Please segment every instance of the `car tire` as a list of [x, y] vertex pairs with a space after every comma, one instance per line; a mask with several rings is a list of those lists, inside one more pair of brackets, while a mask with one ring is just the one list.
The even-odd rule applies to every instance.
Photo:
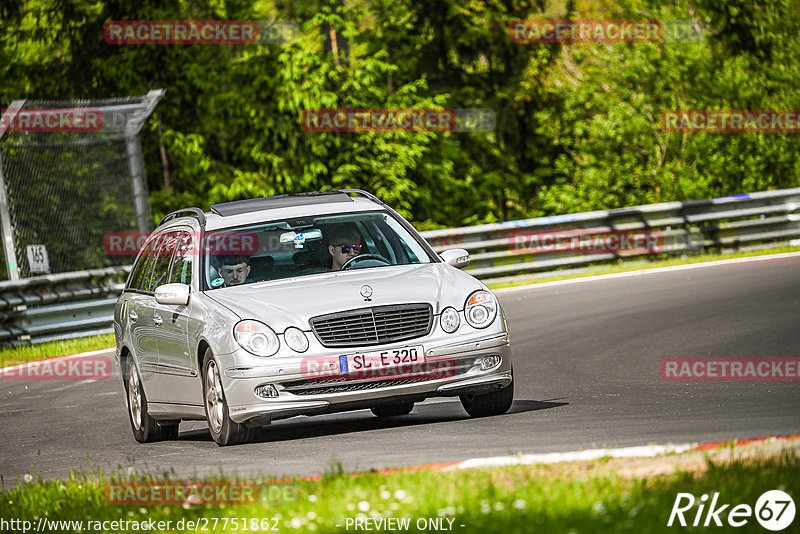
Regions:
[[213, 440], [220, 446], [227, 446], [241, 443], [251, 440], [252, 431], [244, 425], [233, 421], [229, 415], [229, 410], [222, 386], [219, 367], [209, 347], [204, 354], [203, 363], [203, 396], [207, 422]]
[[370, 409], [374, 415], [378, 417], [392, 417], [406, 415], [412, 411], [414, 407], [414, 402], [404, 402], [395, 404], [374, 407]]
[[462, 405], [468, 414], [472, 417], [484, 417], [504, 414], [509, 410], [513, 402], [514, 391], [513, 370], [512, 368], [512, 382], [507, 386], [498, 390], [483, 394], [465, 395], [461, 395], [460, 398]]
[[126, 362], [124, 381], [129, 420], [136, 441], [143, 443], [174, 439], [178, 436], [179, 423], [161, 425], [149, 415], [147, 398], [142, 383], [141, 378], [132, 357], [127, 357]]

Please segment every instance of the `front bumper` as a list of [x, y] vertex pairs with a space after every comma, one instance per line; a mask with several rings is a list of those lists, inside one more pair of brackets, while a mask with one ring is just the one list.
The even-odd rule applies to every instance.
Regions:
[[[383, 350], [411, 345], [423, 345], [426, 361], [432, 364], [409, 376], [348, 379], [340, 375], [323, 379], [310, 379], [301, 371], [302, 359], [276, 361], [259, 365], [235, 366], [226, 368], [222, 378], [231, 419], [238, 423], [267, 424], [273, 420], [302, 415], [314, 415], [366, 408], [402, 401], [418, 402], [430, 397], [482, 393], [508, 386], [512, 382], [510, 340], [507, 332], [496, 332], [445, 343], [418, 343], [412, 342], [379, 348]], [[273, 384], [279, 395], [274, 398], [261, 398], [255, 394], [255, 387]], [[499, 356], [499, 363], [488, 369], [481, 369], [481, 362], [488, 356]], [[446, 373], [437, 372], [439, 365], [448, 367]]]

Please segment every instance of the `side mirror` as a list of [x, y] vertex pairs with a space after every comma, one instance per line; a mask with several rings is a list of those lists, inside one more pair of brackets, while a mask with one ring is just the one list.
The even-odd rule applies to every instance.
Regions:
[[461, 249], [449, 249], [440, 253], [440, 257], [448, 264], [457, 268], [462, 269], [466, 267], [470, 264], [471, 258], [467, 250]]
[[190, 293], [190, 286], [186, 284], [175, 283], [161, 285], [155, 289], [155, 299], [157, 303], [165, 305], [173, 305], [184, 306], [188, 305]]

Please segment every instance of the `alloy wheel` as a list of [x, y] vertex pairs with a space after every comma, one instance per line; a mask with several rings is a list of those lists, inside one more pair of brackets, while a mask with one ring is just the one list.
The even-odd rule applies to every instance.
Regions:
[[142, 426], [142, 420], [141, 416], [142, 412], [142, 403], [140, 385], [138, 374], [134, 366], [131, 366], [129, 374], [128, 387], [128, 402], [132, 421], [136, 430], [140, 430]]
[[206, 375], [206, 406], [210, 424], [214, 432], [217, 433], [221, 432], [223, 417], [223, 398], [221, 381], [219, 375], [215, 362], [211, 360], [208, 365]]

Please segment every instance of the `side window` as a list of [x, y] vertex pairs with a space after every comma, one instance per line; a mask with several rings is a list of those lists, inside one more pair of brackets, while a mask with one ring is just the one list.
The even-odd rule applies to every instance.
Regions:
[[132, 270], [132, 274], [130, 278], [130, 282], [127, 289], [142, 289], [143, 285], [143, 281], [147, 279], [145, 276], [152, 261], [152, 250], [154, 245], [158, 238], [150, 240], [145, 246]]
[[153, 292], [159, 286], [167, 283], [170, 265], [175, 248], [175, 242], [177, 238], [177, 233], [173, 232], [164, 235], [154, 247], [152, 254], [153, 258], [150, 281], [146, 291]]
[[193, 248], [192, 237], [189, 232], [183, 231], [178, 237], [176, 243], [176, 249], [169, 279], [169, 283], [180, 283], [190, 285], [192, 278], [192, 260], [195, 253]]

